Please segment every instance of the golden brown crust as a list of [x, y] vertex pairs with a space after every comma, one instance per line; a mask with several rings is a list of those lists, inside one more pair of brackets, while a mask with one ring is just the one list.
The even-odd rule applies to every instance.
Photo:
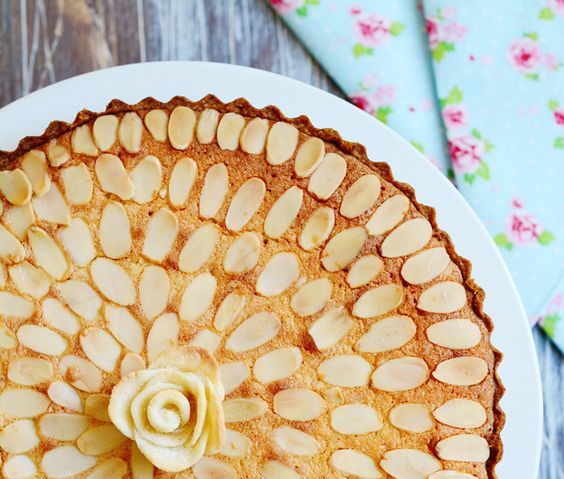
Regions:
[[[389, 182], [408, 197], [419, 212], [430, 221], [437, 236], [444, 244], [451, 259], [460, 270], [467, 290], [471, 298], [471, 307], [476, 316], [481, 319], [489, 332], [493, 331], [493, 323], [483, 310], [484, 291], [471, 279], [471, 263], [457, 254], [448, 234], [437, 227], [435, 209], [417, 202], [415, 192], [411, 186], [394, 180], [389, 164], [372, 162], [367, 158], [365, 147], [359, 144], [346, 141], [333, 129], [316, 129], [305, 115], [289, 119], [274, 105], [259, 109], [254, 108], [246, 99], [240, 98], [226, 104], [213, 95], [208, 95], [197, 101], [191, 101], [184, 97], [177, 96], [164, 103], [152, 98], [147, 98], [134, 105], [130, 105], [118, 100], [111, 101], [104, 112], [94, 112], [87, 110], [80, 111], [72, 123], [55, 121], [50, 124], [42, 135], [23, 138], [13, 152], [0, 151], [0, 169], [13, 169], [22, 154], [32, 149], [45, 144], [85, 123], [105, 114], [118, 114], [132, 111], [145, 112], [157, 108], [171, 110], [177, 106], [188, 106], [199, 112], [208, 107], [215, 109], [222, 113], [235, 112], [247, 117], [259, 117], [274, 121], [284, 121], [293, 125], [304, 134], [320, 138], [344, 153], [351, 156], [380, 175], [385, 180]], [[504, 388], [497, 374], [497, 369], [503, 355], [490, 344], [494, 355], [495, 390], [493, 391], [494, 401], [494, 413], [493, 430], [490, 437], [491, 454], [487, 463], [488, 477], [495, 477], [494, 469], [503, 454], [500, 433], [506, 417], [498, 404], [504, 392]]]

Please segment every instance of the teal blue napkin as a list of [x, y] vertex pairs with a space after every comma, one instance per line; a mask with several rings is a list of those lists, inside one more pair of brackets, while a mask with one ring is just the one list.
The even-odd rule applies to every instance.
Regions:
[[564, 177], [564, 0], [520, 0], [477, 0], [473, 2], [428, 0], [416, 4], [413, 0], [361, 0], [269, 0], [285, 21], [354, 103], [394, 129], [415, 146], [452, 179], [483, 221], [503, 254], [518, 287], [532, 324], [539, 321], [546, 332], [564, 351]]

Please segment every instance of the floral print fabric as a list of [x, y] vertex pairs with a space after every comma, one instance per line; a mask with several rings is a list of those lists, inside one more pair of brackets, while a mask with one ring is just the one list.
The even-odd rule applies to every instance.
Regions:
[[453, 0], [426, 0], [416, 3], [411, 0], [269, 0], [272, 5], [354, 103], [401, 134], [449, 176], [481, 217], [511, 270], [532, 323], [538, 320], [548, 334], [564, 349], [564, 0], [508, 0], [464, 2]]

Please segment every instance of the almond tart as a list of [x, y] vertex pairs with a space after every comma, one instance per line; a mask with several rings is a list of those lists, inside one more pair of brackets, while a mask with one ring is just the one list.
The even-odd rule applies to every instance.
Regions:
[[72, 124], [53, 122], [42, 136], [25, 138], [14, 152], [1, 152], [0, 297], [0, 451], [2, 476], [7, 479], [39, 478], [134, 479], [169, 478], [224, 479], [247, 478], [286, 479], [314, 478], [491, 479], [501, 455], [500, 433], [504, 416], [497, 405], [503, 390], [495, 372], [501, 355], [490, 345], [491, 321], [482, 311], [483, 293], [470, 278], [470, 263], [457, 255], [447, 234], [436, 227], [434, 210], [418, 203], [412, 188], [394, 180], [387, 164], [369, 162], [363, 146], [346, 142], [334, 130], [314, 128], [306, 117], [287, 119], [275, 106], [257, 110], [242, 98], [227, 105], [211, 95], [195, 102], [177, 96], [166, 104], [148, 98], [133, 106], [113, 100], [104, 113], [80, 112]]

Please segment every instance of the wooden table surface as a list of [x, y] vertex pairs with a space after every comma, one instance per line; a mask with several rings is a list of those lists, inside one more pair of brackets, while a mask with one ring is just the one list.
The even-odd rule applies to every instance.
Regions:
[[[263, 0], [0, 0], [0, 107], [26, 94], [51, 83], [89, 71], [127, 63], [160, 60], [203, 60], [247, 65], [283, 74], [341, 95], [338, 89], [276, 16]], [[562, 356], [538, 329], [534, 334], [542, 373], [545, 402], [545, 427], [544, 446], [539, 477], [543, 479], [564, 479], [564, 361]], [[501, 478], [502, 479], [534, 479], [524, 478]]]

